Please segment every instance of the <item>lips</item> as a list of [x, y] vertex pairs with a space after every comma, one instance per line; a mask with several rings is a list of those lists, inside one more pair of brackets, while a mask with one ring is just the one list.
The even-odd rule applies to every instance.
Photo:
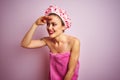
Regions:
[[48, 31], [50, 35], [54, 33], [54, 31], [52, 30], [48, 30]]

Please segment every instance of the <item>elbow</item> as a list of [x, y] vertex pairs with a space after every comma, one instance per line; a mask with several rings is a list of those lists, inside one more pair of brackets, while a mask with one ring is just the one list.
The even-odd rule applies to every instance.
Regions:
[[26, 46], [22, 44], [21, 43], [21, 47], [26, 48], [28, 47]]
[[26, 48], [28, 48], [28, 45], [22, 42], [21, 41], [21, 45], [20, 43], [21, 47]]

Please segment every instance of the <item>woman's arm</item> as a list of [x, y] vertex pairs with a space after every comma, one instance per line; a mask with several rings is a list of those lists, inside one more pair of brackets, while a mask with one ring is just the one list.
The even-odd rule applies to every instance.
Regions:
[[46, 16], [44, 16], [37, 19], [37, 20], [32, 26], [29, 30], [25, 35], [22, 41], [21, 42], [21, 46], [27, 48], [34, 48], [41, 47], [46, 45], [46, 41], [45, 43], [44, 39], [36, 40], [32, 40], [33, 35], [38, 26], [38, 25], [42, 25], [46, 23], [46, 19], [47, 20], [50, 18]]
[[80, 42], [77, 38], [74, 42], [71, 52], [71, 54], [68, 67], [68, 71], [64, 79], [65, 80], [71, 80], [75, 70], [77, 63], [79, 59], [80, 53]]

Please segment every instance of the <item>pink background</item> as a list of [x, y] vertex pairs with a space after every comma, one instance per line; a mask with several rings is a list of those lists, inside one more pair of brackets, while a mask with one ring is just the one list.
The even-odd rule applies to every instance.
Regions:
[[[44, 14], [45, 9], [51, 4], [54, 4], [59, 6], [67, 11], [71, 17], [72, 21], [72, 27], [65, 32], [68, 34], [73, 35], [79, 38], [81, 42], [81, 49], [80, 54], [81, 52], [80, 61], [81, 65], [80, 66], [79, 76], [79, 80], [120, 80], [120, 26], [120, 0], [0, 0], [0, 54], [0, 80], [47, 80], [49, 68], [49, 51], [47, 47], [35, 49], [25, 49], [21, 47], [20, 48], [20, 43], [23, 37], [26, 32], [31, 26], [34, 21], [40, 16]], [[39, 27], [36, 32], [34, 36], [35, 39], [37, 39], [48, 35], [45, 27]]]

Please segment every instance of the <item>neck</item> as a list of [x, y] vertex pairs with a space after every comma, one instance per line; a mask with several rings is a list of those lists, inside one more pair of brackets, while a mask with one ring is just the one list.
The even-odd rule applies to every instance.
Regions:
[[65, 35], [66, 34], [62, 33], [61, 34], [53, 39], [53, 40], [55, 43], [59, 43], [63, 41]]

